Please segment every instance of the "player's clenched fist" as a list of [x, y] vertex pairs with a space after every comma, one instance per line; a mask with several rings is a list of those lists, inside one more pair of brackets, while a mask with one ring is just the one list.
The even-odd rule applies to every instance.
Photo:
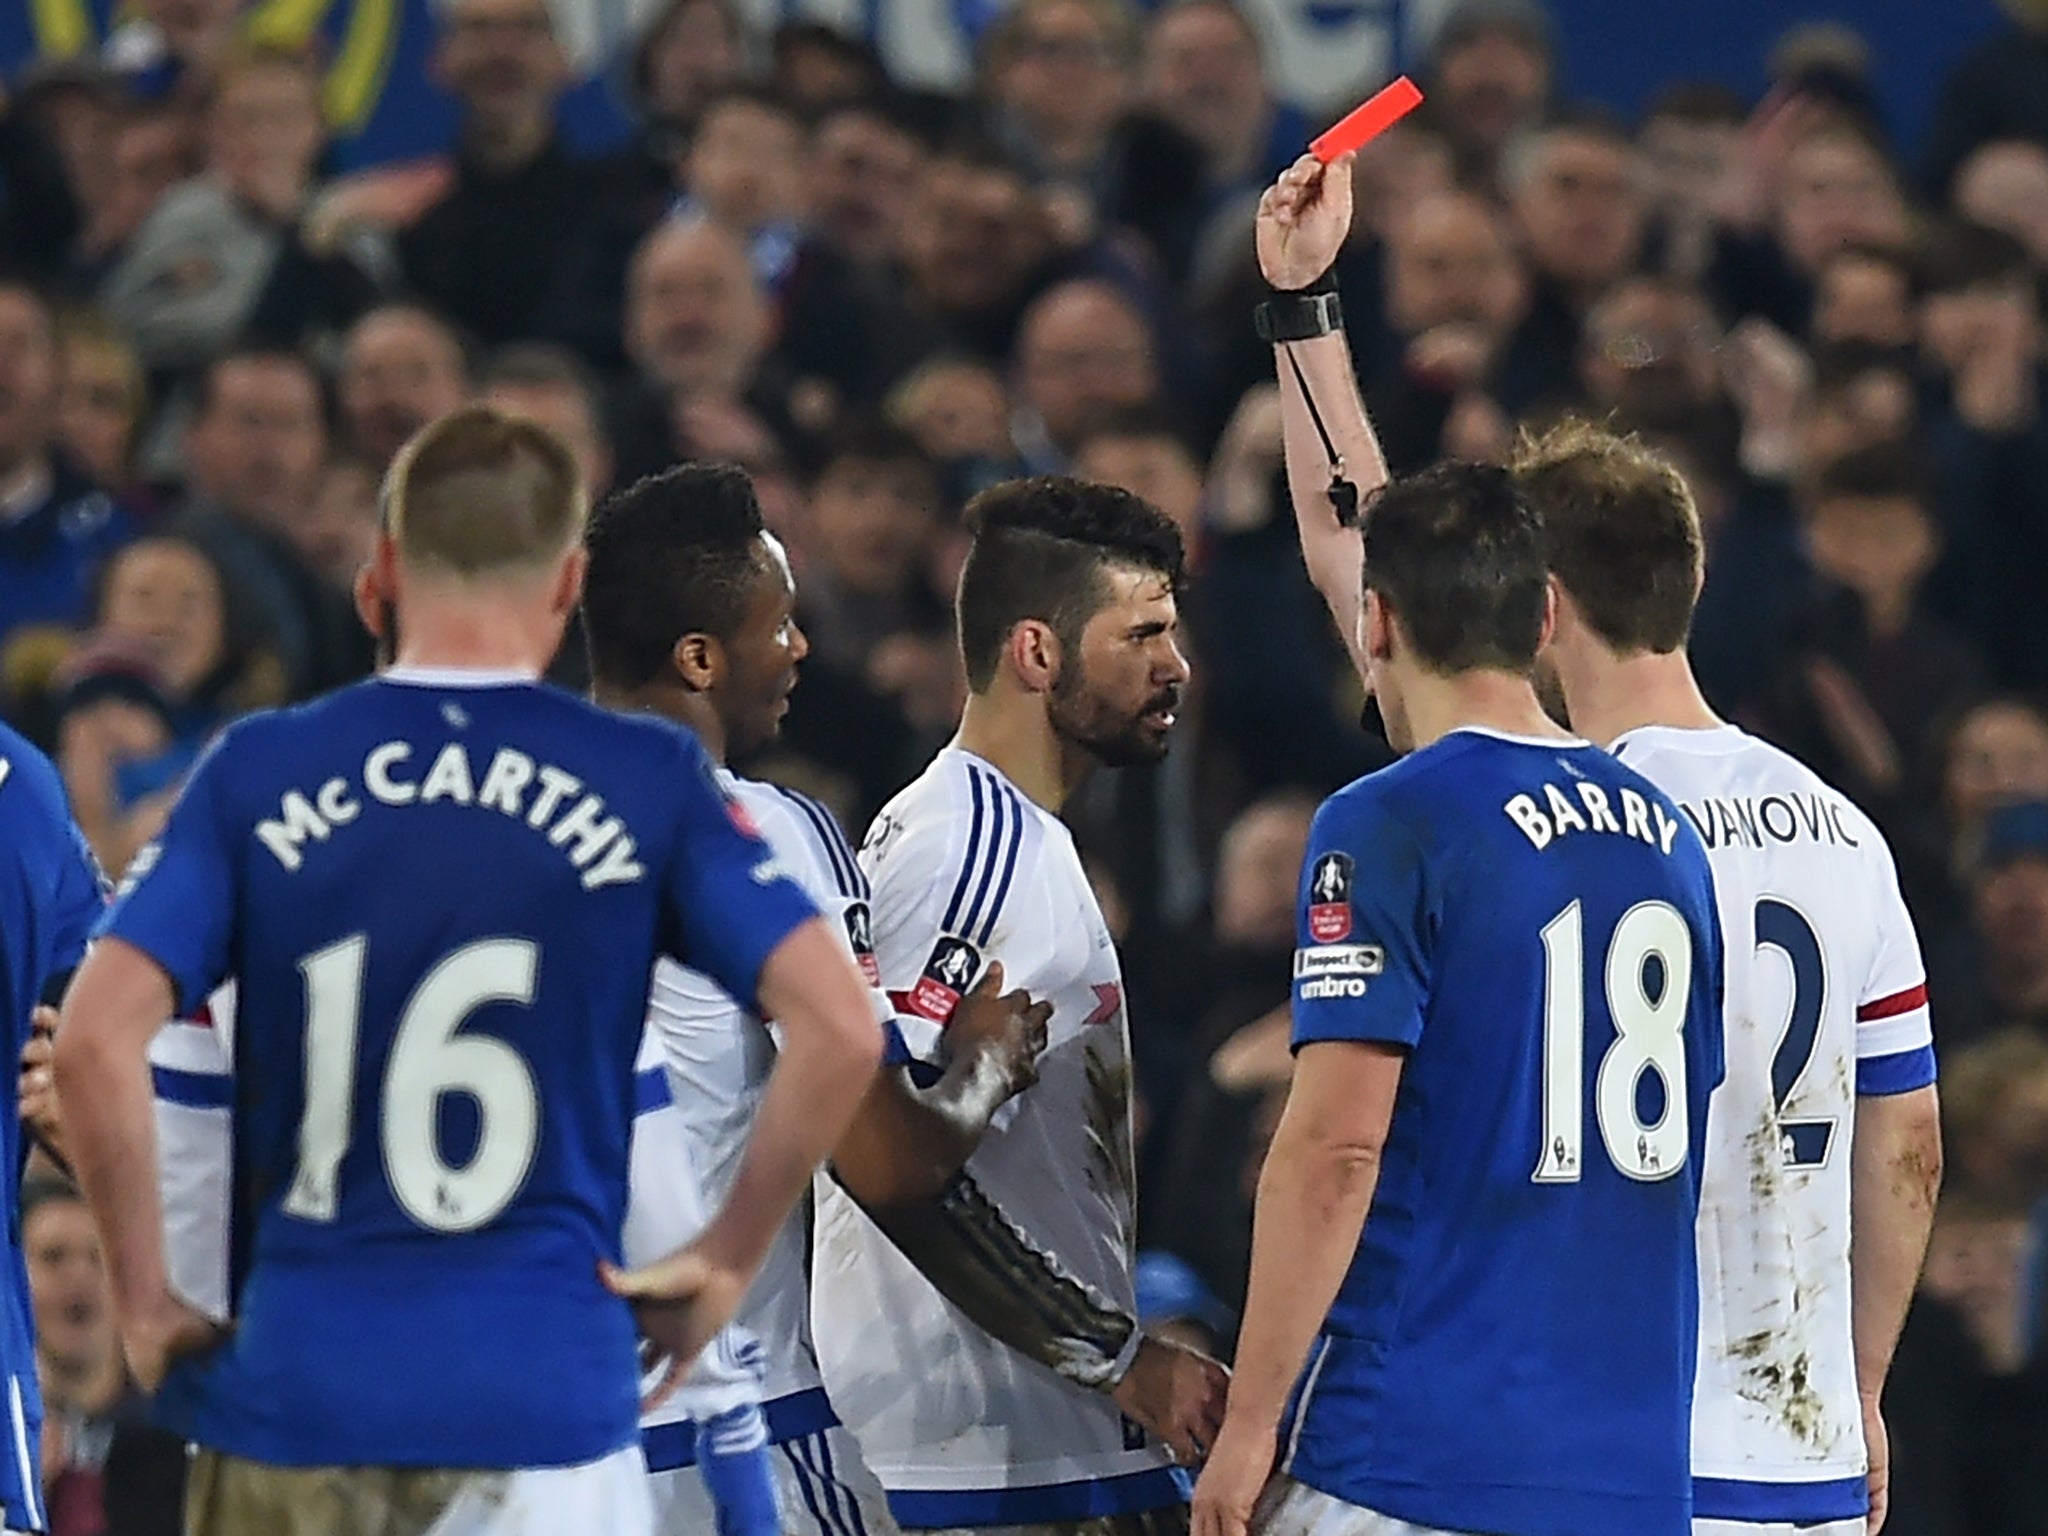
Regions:
[[1187, 1466], [1198, 1463], [1207, 1454], [1222, 1423], [1229, 1380], [1228, 1370], [1216, 1361], [1184, 1345], [1149, 1336], [1142, 1342], [1128, 1372], [1110, 1395], [1122, 1412], [1168, 1445], [1177, 1459]]
[[1255, 226], [1255, 244], [1262, 275], [1275, 288], [1285, 290], [1303, 289], [1323, 274], [1334, 262], [1349, 233], [1353, 214], [1351, 171], [1353, 156], [1346, 154], [1326, 167], [1309, 154], [1301, 157], [1261, 196]]
[[1046, 1047], [1052, 1006], [1049, 1002], [1036, 1002], [1022, 989], [1002, 993], [1003, 971], [1000, 962], [991, 962], [982, 979], [960, 1003], [946, 1029], [945, 1048], [954, 1059], [977, 1060], [993, 1069], [1003, 1085], [1005, 1100], [1022, 1092], [1038, 1080], [1038, 1059]]

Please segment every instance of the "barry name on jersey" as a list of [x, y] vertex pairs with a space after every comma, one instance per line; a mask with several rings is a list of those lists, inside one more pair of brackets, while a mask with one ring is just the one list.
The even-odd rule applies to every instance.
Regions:
[[619, 816], [607, 816], [605, 801], [576, 775], [508, 746], [497, 747], [479, 773], [462, 742], [447, 742], [420, 771], [424, 756], [411, 742], [392, 739], [370, 749], [356, 775], [335, 775], [311, 790], [292, 788], [282, 795], [277, 816], [257, 822], [255, 835], [288, 873], [300, 869], [307, 841], [324, 841], [359, 818], [366, 798], [392, 808], [422, 807], [448, 802], [520, 821], [564, 852], [586, 891], [639, 881], [647, 873], [638, 859], [635, 839]]
[[1503, 812], [1539, 851], [1565, 836], [1586, 833], [1602, 833], [1635, 837], [1669, 856], [1681, 824], [1662, 807], [1632, 788], [1624, 787], [1618, 791], [1618, 807], [1603, 786], [1584, 780], [1574, 780], [1567, 791], [1550, 782], [1543, 783], [1539, 794], [1518, 792], [1502, 805]]

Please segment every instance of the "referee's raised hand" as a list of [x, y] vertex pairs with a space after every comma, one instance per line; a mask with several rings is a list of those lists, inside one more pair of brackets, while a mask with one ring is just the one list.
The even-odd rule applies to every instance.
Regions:
[[1275, 289], [1296, 290], [1307, 287], [1329, 269], [1349, 234], [1353, 215], [1352, 154], [1343, 155], [1327, 166], [1305, 153], [1263, 194], [1256, 214], [1255, 243], [1262, 276]]

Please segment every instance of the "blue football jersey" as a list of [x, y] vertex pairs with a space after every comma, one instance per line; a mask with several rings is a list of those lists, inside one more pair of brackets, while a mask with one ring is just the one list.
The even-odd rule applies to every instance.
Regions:
[[1508, 1536], [1686, 1536], [1690, 1513], [1689, 1422], [1697, 1322], [1694, 1232], [1708, 1097], [1722, 1075], [1720, 940], [1706, 855], [1682, 813], [1643, 778], [1594, 747], [1465, 729], [1335, 794], [1318, 812], [1304, 869], [1294, 987], [1294, 1042], [1385, 1042], [1408, 1051], [1378, 1182], [1359, 1248], [1299, 1384], [1282, 1443], [1290, 1475], [1333, 1496], [1419, 1525]]
[[[49, 759], [14, 732], [0, 724], [0, 1005], [6, 1009], [0, 1045], [18, 1063], [29, 1034], [32, 1008], [65, 973], [77, 967], [104, 903], [97, 865], [70, 816], [63, 784]], [[5, 1373], [5, 1444], [0, 1449], [0, 1495], [7, 1528], [40, 1529], [46, 1524], [36, 1467], [41, 1419], [29, 1294], [13, 1198], [9, 1198], [4, 1306], [0, 1306], [0, 1373]], [[18, 1115], [0, 1114], [0, 1165], [17, 1184], [25, 1155]]]
[[406, 670], [231, 727], [195, 770], [164, 831], [120, 893], [105, 928], [155, 957], [190, 1010], [227, 978], [238, 983], [231, 1300], [237, 1327], [220, 1351], [177, 1369], [161, 1398], [167, 1424], [203, 1444], [265, 1463], [500, 1468], [579, 1464], [637, 1442], [636, 1332], [628, 1309], [600, 1287], [598, 1258], [617, 1259], [625, 1208], [635, 1065], [654, 957], [665, 952], [706, 971], [751, 1008], [764, 959], [813, 909], [716, 785], [709, 760], [690, 734], [653, 718], [615, 716], [545, 686], [487, 675]]

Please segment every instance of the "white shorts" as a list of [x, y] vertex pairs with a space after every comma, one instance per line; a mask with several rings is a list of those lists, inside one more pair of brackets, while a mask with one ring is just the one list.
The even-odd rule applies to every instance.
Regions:
[[[767, 1447], [776, 1483], [784, 1536], [899, 1536], [882, 1489], [867, 1465], [852, 1434], [840, 1425]], [[648, 1474], [660, 1536], [702, 1536], [716, 1530], [714, 1506], [696, 1466]]]
[[1717, 1519], [1696, 1518], [1693, 1523], [1693, 1536], [1867, 1536], [1867, 1521], [1862, 1516], [1819, 1524], [1796, 1524], [1788, 1522], [1745, 1522]]
[[1253, 1511], [1249, 1527], [1254, 1536], [1470, 1536], [1414, 1524], [1345, 1502], [1278, 1473], [1268, 1483]]

